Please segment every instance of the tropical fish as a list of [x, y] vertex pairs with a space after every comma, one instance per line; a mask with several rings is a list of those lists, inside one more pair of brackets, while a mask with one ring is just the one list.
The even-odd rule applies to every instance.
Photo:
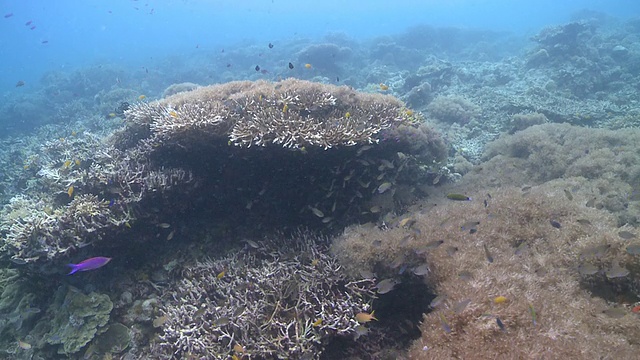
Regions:
[[255, 70], [257, 72], [261, 71], [260, 70], [260, 66], [258, 65], [256, 65]]
[[290, 62], [288, 64], [289, 69], [294, 69], [294, 65]]
[[420, 276], [427, 275], [430, 271], [428, 264], [425, 263], [413, 269], [413, 273], [418, 276]]
[[94, 270], [99, 268], [105, 265], [110, 262], [111, 258], [105, 257], [93, 257], [85, 260], [77, 264], [69, 264], [67, 265], [73, 269], [66, 275], [70, 275], [79, 272]]
[[509, 300], [504, 296], [496, 296], [498, 297], [494, 298], [494, 303], [497, 304], [502, 304], [507, 302]]
[[274, 47], [275, 46], [271, 43], [269, 43], [268, 46], [270, 49]]
[[536, 326], [537, 324], [537, 315], [535, 310], [532, 304], [529, 304], [528, 306], [530, 314], [531, 314], [532, 320], [533, 325]]
[[607, 278], [611, 279], [616, 278], [625, 277], [630, 274], [629, 270], [619, 265], [618, 261], [614, 261], [611, 267], [605, 271], [605, 274]]
[[634, 238], [637, 236], [633, 233], [628, 231], [620, 231], [619, 233], [618, 231], [618, 236], [623, 239], [625, 240], [629, 240]]
[[18, 341], [18, 346], [19, 348], [24, 350], [28, 350], [32, 348], [32, 345], [26, 342], [19, 340]]
[[450, 326], [442, 312], [441, 313], [440, 311], [439, 316], [441, 323], [441, 325], [443, 329], [446, 333], [451, 333], [452, 330]]
[[73, 185], [68, 188], [67, 193], [70, 198], [73, 196], [74, 191], [74, 187]]
[[310, 63], [306, 63], [304, 66], [305, 68], [310, 69], [312, 68], [312, 65]]
[[610, 308], [603, 311], [602, 313], [612, 318], [617, 319], [621, 318], [625, 316], [627, 312], [624, 308], [617, 308], [613, 307], [615, 308]]
[[626, 247], [626, 249], [627, 253], [631, 255], [640, 255], [640, 244], [632, 244]]
[[233, 348], [233, 350], [237, 353], [244, 353], [245, 351], [244, 347], [238, 343], [236, 343]]
[[384, 182], [377, 188], [377, 192], [379, 193], [383, 193], [390, 189], [392, 186], [393, 185], [389, 182]]
[[448, 297], [447, 295], [439, 295], [432, 300], [429, 305], [432, 308], [434, 308], [444, 303], [444, 301], [446, 301]]
[[143, 100], [147, 97], [144, 95], [140, 95], [138, 98], [138, 100]]
[[572, 201], [573, 200], [573, 196], [569, 190], [565, 189], [563, 190], [565, 195], [569, 201]]
[[314, 207], [309, 206], [309, 208], [315, 216], [320, 217], [318, 218], [323, 218], [325, 216], [323, 212], [320, 210]]
[[485, 252], [486, 258], [489, 263], [493, 263], [494, 260], [492, 255], [489, 250], [486, 244], [483, 244], [483, 245]]
[[443, 241], [445, 240], [436, 240], [428, 243], [421, 247], [416, 249], [415, 252], [417, 255], [421, 255], [428, 252], [429, 251], [435, 249], [445, 242]]
[[378, 321], [374, 314], [375, 310], [370, 313], [365, 312], [361, 312], [357, 314], [356, 315], [356, 321], [362, 324], [362, 323], [366, 323], [371, 321], [374, 320]]
[[472, 198], [462, 194], [452, 193], [450, 193], [446, 195], [447, 199], [458, 201], [471, 201], [472, 199]]
[[25, 85], [25, 82], [21, 80], [17, 82], [15, 86], [16, 87], [20, 87]]
[[463, 312], [470, 303], [471, 301], [470, 299], [466, 299], [459, 302], [454, 305], [453, 309], [456, 314], [459, 314]]
[[369, 330], [366, 326], [362, 325], [358, 325], [355, 329], [355, 335], [356, 333], [355, 339], [357, 340], [359, 337], [364, 336], [368, 334]]
[[322, 319], [320, 318], [321, 319], [317, 319], [312, 325], [312, 326], [317, 327], [321, 325], [322, 323]]
[[389, 90], [389, 86], [386, 85], [382, 83], [379, 84], [380, 90], [385, 91]]
[[381, 281], [374, 287], [377, 289], [377, 293], [380, 294], [384, 294], [389, 292], [392, 291], [397, 283], [397, 281], [393, 279], [385, 279]]
[[593, 275], [597, 273], [598, 273], [599, 269], [594, 265], [590, 263], [582, 263], [578, 268], [578, 272], [582, 275]]

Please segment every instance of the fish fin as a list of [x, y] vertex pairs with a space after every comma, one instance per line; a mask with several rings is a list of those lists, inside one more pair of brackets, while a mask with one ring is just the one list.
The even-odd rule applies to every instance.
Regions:
[[66, 275], [71, 275], [75, 273], [79, 270], [79, 268], [77, 264], [68, 264], [66, 265], [72, 268], [70, 272]]

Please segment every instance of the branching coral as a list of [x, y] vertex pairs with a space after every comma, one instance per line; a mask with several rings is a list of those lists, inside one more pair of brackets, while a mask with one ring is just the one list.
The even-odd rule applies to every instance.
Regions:
[[201, 262], [185, 269], [181, 283], [172, 291], [161, 311], [167, 319], [163, 326], [159, 345], [167, 356], [178, 358], [187, 355], [210, 358], [221, 358], [235, 349], [251, 357], [300, 358], [304, 356], [310, 359], [318, 356], [329, 339], [336, 336], [353, 336], [358, 323], [354, 314], [369, 310], [373, 294], [373, 281], [348, 279], [342, 272], [340, 265], [326, 251], [326, 240], [307, 233], [301, 233], [292, 240], [270, 239], [248, 246], [248, 251], [239, 252], [222, 259]]
[[[197, 136], [228, 137], [231, 143], [243, 147], [277, 144], [287, 148], [299, 148], [305, 146], [317, 146], [325, 149], [337, 146], [348, 146], [378, 142], [377, 134], [382, 130], [402, 124], [410, 124], [410, 116], [400, 111], [402, 104], [392, 97], [376, 94], [362, 94], [345, 87], [326, 85], [291, 79], [277, 83], [257, 82], [239, 82], [200, 88], [190, 92], [180, 93], [156, 103], [142, 103], [134, 105], [127, 113], [127, 118], [136, 123], [149, 126], [158, 142], [173, 137], [178, 142]], [[241, 93], [234, 93], [234, 89], [241, 89]]]

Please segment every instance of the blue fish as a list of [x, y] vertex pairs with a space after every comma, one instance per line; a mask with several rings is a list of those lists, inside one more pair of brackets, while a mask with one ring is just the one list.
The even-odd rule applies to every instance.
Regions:
[[67, 265], [73, 269], [66, 275], [70, 275], [80, 271], [80, 272], [85, 271], [94, 270], [99, 268], [107, 264], [111, 259], [107, 257], [92, 257], [81, 262], [77, 264], [69, 264]]

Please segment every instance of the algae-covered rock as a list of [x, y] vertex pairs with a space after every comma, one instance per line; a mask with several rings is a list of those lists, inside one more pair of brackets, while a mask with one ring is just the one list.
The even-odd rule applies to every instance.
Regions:
[[32, 323], [39, 315], [40, 309], [32, 305], [36, 303], [36, 295], [28, 291], [28, 285], [22, 279], [17, 270], [9, 269], [0, 269], [0, 351], [13, 351], [16, 347], [16, 339], [22, 339], [27, 335]]
[[120, 323], [114, 323], [109, 326], [107, 331], [97, 336], [95, 339], [85, 352], [83, 356], [84, 359], [98, 358], [101, 359], [108, 354], [116, 354], [122, 352], [130, 345], [131, 337], [130, 329], [126, 326]]
[[87, 295], [74, 288], [62, 286], [56, 293], [53, 303], [47, 311], [54, 316], [49, 325], [50, 329], [44, 336], [48, 344], [55, 345], [62, 344], [57, 353], [71, 354], [78, 351], [97, 335], [106, 331], [106, 327], [113, 304], [107, 295], [93, 292]]

